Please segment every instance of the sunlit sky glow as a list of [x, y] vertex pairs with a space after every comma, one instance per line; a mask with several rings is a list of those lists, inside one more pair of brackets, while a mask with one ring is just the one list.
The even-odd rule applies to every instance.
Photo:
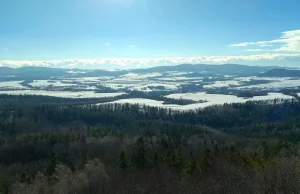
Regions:
[[271, 0], [164, 0], [53, 0], [49, 1], [35, 0], [0, 0], [0, 66], [20, 67], [25, 65], [76, 68], [133, 68], [150, 67], [160, 65], [174, 65], [184, 63], [199, 63], [214, 64], [235, 63], [251, 65], [275, 65], [300, 67], [300, 0], [277, 1]]

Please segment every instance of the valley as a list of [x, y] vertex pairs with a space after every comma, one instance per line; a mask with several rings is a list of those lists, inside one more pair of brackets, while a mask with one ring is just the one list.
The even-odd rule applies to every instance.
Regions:
[[[58, 98], [83, 99], [95, 99], [91, 103], [121, 103], [138, 104], [178, 110], [191, 110], [216, 105], [221, 105], [225, 103], [245, 103], [249, 101], [258, 101], [273, 102], [277, 99], [277, 103], [283, 100], [294, 100], [300, 92], [300, 79], [297, 75], [297, 70], [290, 70], [273, 67], [264, 67], [224, 64], [226, 65], [190, 65], [169, 66], [163, 66], [146, 69], [122, 70], [106, 71], [108, 70], [99, 70], [57, 69], [36, 67], [27, 67], [16, 69], [11, 68], [6, 74], [2, 73], [0, 80], [0, 95], [23, 95], [30, 96], [34, 95], [54, 97]], [[280, 76], [279, 70], [284, 74]], [[290, 77], [285, 77], [288, 75], [294, 75]]]

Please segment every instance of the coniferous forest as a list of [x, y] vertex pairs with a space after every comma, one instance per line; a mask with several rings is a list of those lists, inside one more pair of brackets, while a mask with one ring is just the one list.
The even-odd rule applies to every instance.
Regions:
[[22, 96], [17, 97], [1, 96], [0, 105], [0, 193], [7, 194], [60, 194], [92, 194], [101, 193], [105, 194], [124, 193], [132, 194], [189, 193], [300, 193], [300, 104], [295, 100], [291, 101], [277, 100], [266, 102], [250, 102], [242, 104], [226, 104], [188, 112], [176, 111], [145, 106], [123, 104], [84, 105], [63, 100], [57, 102], [54, 98]]

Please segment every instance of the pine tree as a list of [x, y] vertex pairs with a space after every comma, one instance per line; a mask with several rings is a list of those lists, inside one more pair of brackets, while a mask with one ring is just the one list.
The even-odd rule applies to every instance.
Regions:
[[158, 162], [158, 156], [156, 152], [154, 155], [153, 163], [155, 167], [156, 166]]
[[132, 162], [133, 166], [139, 169], [144, 169], [146, 166], [146, 159], [145, 146], [145, 142], [143, 138], [141, 136], [137, 141], [135, 145], [135, 147], [132, 156]]
[[[206, 172], [208, 167], [210, 167], [211, 163], [210, 158], [211, 160], [211, 156], [209, 155], [210, 151], [207, 147], [204, 151], [204, 152], [201, 157], [200, 162], [200, 168], [201, 172]], [[215, 150], [216, 152], [218, 151], [216, 150]]]
[[20, 178], [20, 182], [23, 183], [28, 183], [29, 185], [30, 181], [30, 177], [26, 171], [23, 171]]
[[123, 150], [122, 150], [119, 157], [118, 162], [119, 168], [124, 169], [126, 169], [127, 168], [127, 164], [125, 154]]
[[180, 171], [181, 171], [184, 165], [184, 160], [183, 155], [181, 149], [180, 149], [177, 154], [177, 170]]
[[172, 171], [176, 168], [176, 156], [173, 150], [169, 150], [171, 151], [168, 151], [167, 156], [167, 163], [169, 167]]
[[87, 155], [83, 153], [82, 153], [80, 163], [79, 165], [79, 169], [83, 169], [88, 160]]
[[270, 156], [269, 151], [269, 150], [268, 146], [264, 140], [263, 145], [263, 158], [267, 160], [268, 158], [269, 160], [269, 154]]
[[70, 161], [69, 164], [69, 166], [72, 172], [75, 172], [75, 167], [72, 161]]
[[27, 176], [25, 172], [23, 171], [21, 175], [20, 180], [21, 183], [25, 183], [27, 178]]
[[46, 169], [46, 174], [51, 176], [55, 171], [56, 165], [57, 165], [57, 161], [56, 157], [54, 153], [51, 153], [47, 168]]
[[215, 144], [214, 147], [214, 154], [217, 155], [218, 155], [219, 151], [218, 144]]
[[185, 164], [184, 171], [186, 174], [190, 175], [194, 173], [196, 169], [196, 163], [195, 159], [194, 154], [193, 152], [190, 152], [190, 156], [187, 160]]

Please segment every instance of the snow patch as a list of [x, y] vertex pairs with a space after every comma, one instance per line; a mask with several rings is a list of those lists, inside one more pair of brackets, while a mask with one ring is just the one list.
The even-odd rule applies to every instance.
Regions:
[[0, 88], [3, 89], [25, 89], [28, 88], [23, 86], [20, 84], [24, 81], [3, 81], [5, 82], [0, 82]]

